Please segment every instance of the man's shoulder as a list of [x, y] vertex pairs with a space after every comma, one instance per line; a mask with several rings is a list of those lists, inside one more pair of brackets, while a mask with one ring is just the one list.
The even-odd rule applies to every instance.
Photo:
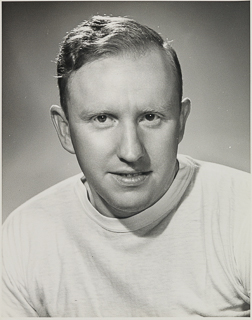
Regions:
[[181, 162], [183, 167], [189, 167], [193, 168], [193, 173], [191, 177], [190, 186], [190, 190], [198, 195], [205, 194], [203, 195], [215, 196], [223, 200], [232, 198], [234, 202], [248, 202], [250, 197], [251, 179], [251, 175], [247, 172], [242, 171], [225, 165], [194, 159], [190, 157], [181, 155], [183, 156], [178, 158]]
[[250, 180], [250, 174], [247, 172], [225, 165], [207, 161], [195, 159], [191, 157], [183, 155], [179, 155], [179, 158], [181, 162], [188, 166], [194, 167], [197, 170], [195, 170], [199, 176], [203, 176], [210, 177], [213, 179], [218, 179], [216, 180], [224, 179], [233, 180], [231, 179], [238, 180], [244, 180], [242, 181]]
[[19, 221], [20, 219], [24, 220], [29, 219], [36, 219], [40, 216], [47, 218], [51, 215], [56, 216], [58, 211], [60, 211], [67, 206], [65, 204], [72, 205], [76, 198], [75, 191], [75, 187], [80, 180], [83, 174], [77, 174], [58, 183], [41, 192], [24, 203], [13, 211], [6, 220], [14, 220]]
[[194, 167], [193, 173], [184, 201], [183, 206], [186, 212], [192, 208], [194, 208], [195, 212], [199, 211], [204, 220], [209, 219], [209, 226], [213, 221], [217, 221], [221, 226], [220, 230], [224, 230], [224, 236], [225, 234], [226, 226], [231, 223], [233, 227], [233, 234], [237, 235], [250, 214], [250, 209], [251, 203], [250, 199], [251, 195], [251, 178], [249, 173], [223, 165], [194, 159], [186, 157], [185, 162], [189, 166]]
[[201, 161], [202, 160], [197, 160], [197, 164], [198, 163], [200, 168], [199, 172], [203, 175], [205, 175], [212, 180], [216, 180], [223, 183], [227, 182], [230, 183], [232, 182], [233, 184], [238, 183], [242, 183], [242, 184], [251, 182], [250, 181], [250, 174], [247, 172], [234, 168], [224, 165], [211, 162]]

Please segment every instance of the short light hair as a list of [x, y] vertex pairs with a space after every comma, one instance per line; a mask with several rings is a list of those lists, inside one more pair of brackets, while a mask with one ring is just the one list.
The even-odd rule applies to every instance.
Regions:
[[68, 80], [72, 72], [76, 71], [85, 64], [103, 57], [118, 55], [124, 53], [144, 54], [151, 49], [156, 48], [165, 52], [169, 58], [171, 64], [175, 73], [180, 102], [182, 98], [182, 77], [181, 68], [175, 50], [171, 47], [170, 42], [164, 40], [157, 32], [146, 26], [142, 25], [131, 19], [123, 17], [94, 16], [89, 20], [84, 21], [65, 36], [60, 46], [60, 50], [57, 59], [57, 75], [61, 106], [68, 118], [67, 97], [67, 88]]

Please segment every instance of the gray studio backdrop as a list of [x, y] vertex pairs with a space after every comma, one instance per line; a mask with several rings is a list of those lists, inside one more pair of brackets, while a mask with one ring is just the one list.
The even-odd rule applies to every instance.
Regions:
[[192, 111], [189, 118], [184, 139], [180, 146], [179, 152], [201, 159], [228, 165], [249, 172], [249, 57], [249, 2], [214, 2], [132, 1], [53, 2], [3, 2], [3, 124], [3, 219], [17, 206], [44, 189], [80, 171], [74, 156], [62, 149], [50, 120], [49, 109], [52, 104], [59, 103], [55, 76], [56, 69], [54, 61], [58, 51], [58, 45], [64, 35], [84, 19], [94, 14], [121, 15], [134, 18], [141, 23], [146, 24], [174, 42], [173, 46], [177, 52], [182, 66], [184, 81], [184, 95], [192, 99]]

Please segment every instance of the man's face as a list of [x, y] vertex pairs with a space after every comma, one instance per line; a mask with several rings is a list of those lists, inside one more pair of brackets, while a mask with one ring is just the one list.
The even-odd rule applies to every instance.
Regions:
[[[94, 199], [95, 207], [103, 214], [107, 216], [128, 217], [142, 211], [155, 203], [167, 191], [173, 180], [176, 173], [176, 159], [178, 143], [182, 139], [184, 126], [189, 111], [188, 100], [180, 111], [180, 103], [177, 93], [174, 74], [164, 54], [154, 49], [142, 57], [124, 56], [109, 57], [86, 64], [70, 77], [68, 85], [68, 102], [69, 118], [68, 123], [70, 131], [71, 142], [81, 168], [89, 184]], [[65, 147], [70, 153], [69, 147]]]

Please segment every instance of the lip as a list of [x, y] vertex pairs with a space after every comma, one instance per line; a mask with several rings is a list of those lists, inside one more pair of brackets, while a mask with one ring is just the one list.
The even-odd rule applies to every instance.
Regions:
[[138, 186], [144, 183], [149, 177], [151, 173], [151, 171], [145, 172], [132, 172], [124, 171], [122, 172], [112, 172], [110, 173], [115, 180], [121, 185], [126, 186]]

